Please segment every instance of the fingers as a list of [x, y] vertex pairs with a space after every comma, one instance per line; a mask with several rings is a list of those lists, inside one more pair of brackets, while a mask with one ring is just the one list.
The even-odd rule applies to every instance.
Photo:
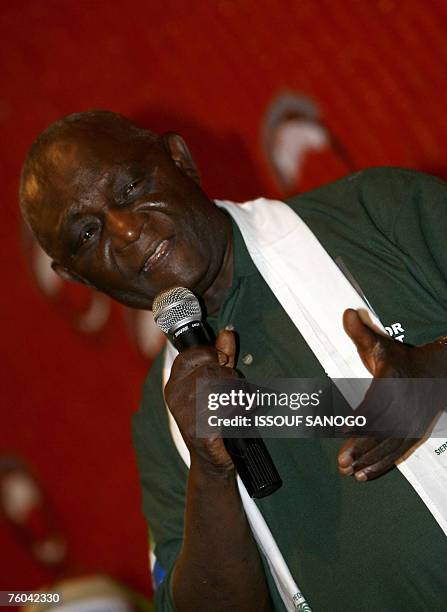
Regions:
[[393, 467], [396, 461], [406, 453], [418, 440], [413, 439], [393, 438], [388, 438], [384, 440], [379, 440], [372, 438], [351, 438], [343, 445], [338, 454], [338, 465], [339, 473], [343, 475], [349, 475], [353, 474], [358, 481], [362, 481], [371, 480], [381, 475]]
[[402, 439], [389, 438], [379, 442], [361, 455], [353, 462], [352, 466], [355, 473], [381, 461], [385, 458], [393, 454], [401, 445], [403, 441]]
[[233, 368], [235, 364], [236, 348], [236, 343], [235, 336], [233, 332], [228, 330], [221, 330], [218, 335], [215, 344], [217, 350], [219, 363], [221, 366], [225, 366]]
[[189, 374], [193, 370], [208, 364], [211, 369], [215, 365], [216, 367], [225, 366], [229, 368], [233, 368], [235, 363], [236, 349], [236, 342], [234, 333], [227, 330], [222, 330], [219, 334], [216, 340], [215, 347], [209, 346], [192, 347], [184, 351], [177, 356], [174, 362], [171, 372], [171, 376], [177, 380]]
[[185, 376], [189, 375], [191, 371], [208, 364], [210, 368], [214, 367], [219, 368], [218, 358], [216, 349], [211, 346], [201, 346], [199, 347], [193, 347], [181, 352], [175, 359], [171, 371], [171, 379], [179, 380]]
[[356, 345], [358, 349], [364, 351], [371, 350], [374, 346], [377, 340], [378, 334], [362, 322], [357, 311], [353, 309], [347, 309], [343, 315], [343, 325], [346, 332]]
[[415, 440], [407, 439], [389, 439], [382, 442], [379, 446], [368, 453], [359, 461], [354, 464], [355, 478], [359, 481], [368, 481], [378, 477], [393, 468], [397, 460], [404, 455], [415, 442]]
[[388, 339], [374, 331], [362, 322], [356, 310], [348, 309], [344, 312], [343, 319], [343, 325], [346, 332], [356, 346], [358, 353], [364, 364], [372, 375], [376, 376], [383, 362], [384, 346]]
[[354, 473], [353, 463], [377, 444], [377, 440], [369, 437], [363, 437], [361, 438], [350, 438], [341, 448], [337, 456], [338, 462], [338, 468], [341, 475], [350, 475]]

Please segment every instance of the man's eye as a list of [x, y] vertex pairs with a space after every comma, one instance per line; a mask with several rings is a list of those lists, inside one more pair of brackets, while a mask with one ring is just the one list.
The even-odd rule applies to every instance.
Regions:
[[83, 245], [92, 239], [96, 233], [96, 228], [92, 227], [88, 227], [90, 228], [87, 228], [81, 232], [80, 237], [79, 246]]
[[129, 183], [126, 187], [124, 191], [124, 197], [128, 197], [134, 193], [136, 189], [138, 182], [139, 181], [136, 181]]

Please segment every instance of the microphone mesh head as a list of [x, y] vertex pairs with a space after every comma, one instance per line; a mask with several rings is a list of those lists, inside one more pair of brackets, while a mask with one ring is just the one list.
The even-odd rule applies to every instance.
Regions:
[[182, 287], [174, 287], [158, 294], [153, 302], [152, 310], [155, 322], [164, 333], [168, 333], [182, 324], [194, 320], [201, 320], [201, 310], [199, 302], [195, 295], [189, 289]]

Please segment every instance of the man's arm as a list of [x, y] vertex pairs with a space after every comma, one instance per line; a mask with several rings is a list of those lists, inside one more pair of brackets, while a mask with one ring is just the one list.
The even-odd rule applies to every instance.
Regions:
[[250, 612], [254, 609], [262, 611], [267, 611], [272, 609], [262, 563], [241, 503], [233, 470], [221, 470], [200, 459], [192, 460], [188, 482], [186, 502], [184, 543], [176, 565], [173, 581], [173, 592], [176, 609], [180, 612], [192, 610]]
[[194, 348], [180, 354], [175, 360], [165, 392], [166, 401], [177, 423], [191, 454], [191, 465], [187, 485], [184, 536], [183, 546], [176, 563], [173, 579], [173, 596], [177, 611], [215, 612], [224, 611], [250, 612], [254, 609], [262, 611], [273, 610], [261, 559], [246, 518], [237, 487], [234, 467], [221, 439], [195, 439], [195, 390], [196, 380], [207, 376], [229, 378], [237, 376], [233, 369], [235, 349], [234, 336], [229, 332], [221, 332], [216, 343], [217, 352], [213, 347]]

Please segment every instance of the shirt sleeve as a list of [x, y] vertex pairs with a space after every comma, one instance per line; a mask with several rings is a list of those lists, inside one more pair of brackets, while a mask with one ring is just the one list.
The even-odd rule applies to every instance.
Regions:
[[155, 605], [156, 610], [162, 612], [175, 611], [172, 595], [172, 577], [175, 563], [183, 542], [185, 497], [187, 474], [187, 469], [180, 457], [171, 438], [162, 390], [162, 355], [152, 365], [151, 372], [145, 382], [140, 409], [134, 414], [132, 422], [132, 436], [142, 488], [142, 500], [143, 512], [149, 527], [151, 549], [150, 553]]
[[359, 200], [376, 227], [396, 245], [407, 261], [407, 266], [421, 284], [425, 286], [430, 293], [447, 306], [447, 183], [439, 178], [412, 170], [395, 168], [372, 168], [359, 173], [360, 183]]

